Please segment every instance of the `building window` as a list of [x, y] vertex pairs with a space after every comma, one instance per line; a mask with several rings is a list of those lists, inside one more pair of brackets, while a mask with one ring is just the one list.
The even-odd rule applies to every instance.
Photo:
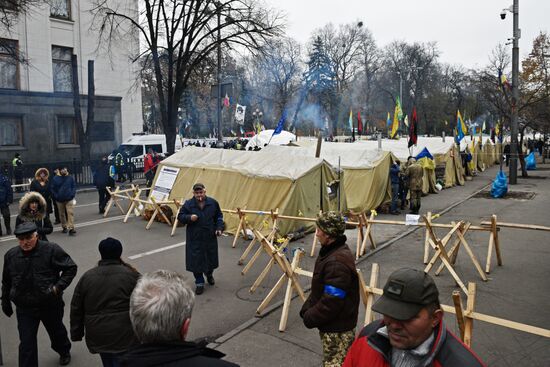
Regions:
[[14, 40], [0, 39], [0, 89], [18, 89], [18, 64], [17, 60], [18, 54], [18, 42]]
[[72, 52], [72, 48], [61, 47], [57, 46], [52, 46], [52, 54], [53, 76], [53, 82], [54, 92], [72, 92], [72, 67], [71, 62]]
[[63, 145], [67, 144], [74, 145], [78, 144], [77, 132], [75, 124], [75, 120], [73, 116], [57, 116], [57, 142], [59, 145]]
[[70, 19], [71, 13], [70, 15], [70, 11], [71, 5], [70, 0], [51, 0], [50, 5], [50, 14], [52, 17], [66, 19]]
[[114, 122], [107, 122], [95, 121], [93, 124], [93, 128], [90, 133], [90, 137], [91, 141], [115, 141], [114, 126]]
[[23, 128], [22, 117], [14, 117], [0, 116], [0, 147], [23, 146], [23, 141], [22, 134]]

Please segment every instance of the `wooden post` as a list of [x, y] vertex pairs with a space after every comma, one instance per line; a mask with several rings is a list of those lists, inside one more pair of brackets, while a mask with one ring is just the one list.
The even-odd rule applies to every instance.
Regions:
[[184, 201], [184, 199], [182, 196], [181, 200], [173, 199], [174, 204], [176, 209], [176, 213], [174, 218], [174, 222], [172, 227], [171, 236], [170, 234], [171, 237], [174, 236], [176, 229], [179, 223], [178, 216], [180, 210], [183, 205]]
[[[425, 236], [424, 251], [424, 255], [423, 260], [424, 264], [428, 264], [429, 254], [430, 249], [428, 248], [430, 247], [429, 240], [429, 232], [427, 227], [426, 226]], [[432, 213], [429, 211], [426, 216], [426, 223], [430, 223], [431, 225], [432, 217]]]
[[465, 326], [461, 296], [459, 291], [453, 291], [452, 296], [455, 308], [456, 317], [460, 333], [461, 340], [464, 341]]
[[[235, 233], [234, 239], [232, 244], [232, 248], [234, 248], [236, 247], [236, 243], [241, 231], [242, 230], [243, 230], [245, 226], [244, 221], [245, 223], [245, 214], [243, 213], [242, 212], [240, 208], [237, 208], [237, 213], [239, 217], [239, 224], [236, 232]], [[246, 232], [244, 232], [243, 237], [244, 238], [246, 238]]]
[[367, 214], [363, 213], [363, 219], [366, 224], [366, 228], [365, 233], [361, 247], [361, 257], [366, 251], [366, 245], [367, 239], [370, 241], [371, 245], [371, 249], [375, 249], [376, 245], [372, 235], [372, 227], [374, 219], [377, 213], [373, 210], [371, 210], [371, 214], [369, 219], [367, 221], [366, 216], [366, 215]]
[[[366, 302], [365, 307], [366, 311], [365, 316], [365, 325], [373, 321], [374, 321], [374, 315], [372, 311], [372, 306], [374, 302], [374, 293], [369, 291], [366, 295]], [[376, 263], [372, 263], [371, 274], [369, 284], [370, 289], [378, 288], [379, 272], [379, 265]]]
[[[293, 283], [292, 285], [293, 280], [289, 277], [287, 284], [287, 288], [285, 294], [283, 305], [281, 318], [279, 326], [279, 331], [282, 332], [286, 330], [286, 328], [292, 295], [293, 287]], [[301, 249], [297, 249], [291, 264], [291, 269], [293, 273], [294, 273], [299, 264], [300, 261], [304, 253]]]
[[357, 215], [359, 224], [357, 227], [358, 235], [357, 233], [356, 250], [356, 260], [360, 258], [363, 254], [361, 253], [363, 238], [364, 238], [363, 227], [365, 224], [363, 220], [363, 213], [361, 213]]
[[497, 264], [502, 267], [502, 261], [499, 242], [498, 239], [497, 216], [492, 214], [491, 221], [491, 233], [490, 233], [488, 249], [486, 265], [485, 272], [490, 274], [491, 266], [491, 259], [492, 255], [493, 247], [495, 247], [495, 251], [497, 255]]
[[464, 339], [464, 343], [469, 347], [471, 347], [472, 340], [473, 326], [473, 319], [472, 315], [474, 311], [475, 304], [476, 288], [476, 284], [471, 282], [468, 283], [467, 302], [467, 306], [465, 314]]
[[136, 206], [137, 201], [139, 198], [141, 193], [141, 189], [137, 189], [134, 193], [130, 200], [130, 205], [124, 219], [123, 220], [124, 223], [126, 223], [131, 214], [133, 210]]

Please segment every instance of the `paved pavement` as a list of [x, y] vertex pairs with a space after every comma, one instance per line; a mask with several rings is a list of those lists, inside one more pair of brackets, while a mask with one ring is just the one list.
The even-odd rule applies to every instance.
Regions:
[[[247, 292], [268, 259], [264, 254], [246, 275], [241, 275], [237, 262], [246, 244], [242, 241], [235, 250], [231, 248], [232, 237], [222, 237], [220, 241], [220, 267], [215, 274], [217, 283], [197, 299], [189, 339], [205, 338], [227, 355], [226, 359], [244, 366], [318, 366], [322, 358], [317, 331], [304, 328], [298, 313], [301, 304], [298, 299], [293, 299], [287, 330], [284, 334], [277, 331], [281, 309], [274, 306], [264, 318], [254, 318], [256, 308], [280, 275], [275, 267], [265, 280], [265, 284], [253, 294]], [[490, 282], [483, 283], [463, 253], [459, 255], [456, 269], [465, 281], [474, 281], [478, 284], [477, 311], [550, 329], [550, 287], [547, 281], [550, 275], [550, 269], [546, 264], [549, 253], [547, 232], [504, 230], [500, 232], [504, 266], [492, 270]], [[174, 237], [169, 236], [170, 228], [156, 222], [148, 232], [142, 219], [132, 218], [124, 225], [121, 214], [114, 209], [105, 219], [97, 214], [97, 195], [93, 192], [82, 192], [77, 196], [76, 220], [78, 233], [76, 237], [69, 237], [60, 233], [58, 228], [49, 238], [63, 246], [79, 266], [78, 275], [65, 293], [66, 308], [65, 322], [68, 326], [68, 308], [74, 287], [82, 274], [95, 265], [99, 257], [97, 246], [99, 241], [107, 236], [118, 237], [124, 244], [124, 257], [142, 272], [163, 268], [179, 271], [185, 274], [184, 259], [185, 234], [183, 229], [179, 229]], [[549, 202], [550, 184], [548, 166], [531, 174], [542, 177], [522, 180], [511, 190], [533, 192], [536, 196], [531, 200], [495, 200], [469, 197], [490, 183], [496, 172], [496, 168], [489, 169], [462, 187], [457, 187], [423, 198], [421, 211], [445, 212], [438, 221], [442, 223], [458, 219], [468, 220], [476, 224], [494, 214], [504, 221], [550, 225], [546, 210]], [[550, 343], [548, 339], [477, 322], [474, 326], [474, 349], [492, 366], [530, 365], [535, 366], [547, 366], [550, 359]], [[400, 226], [374, 226], [374, 236], [381, 250], [362, 259], [358, 266], [368, 274], [372, 263], [377, 262], [381, 267], [381, 285], [393, 269], [406, 265], [422, 268], [423, 231]], [[0, 333], [5, 366], [16, 366], [18, 338], [15, 319], [0, 315]], [[89, 353], [84, 342], [73, 343], [73, 366], [100, 366], [99, 358]], [[57, 355], [49, 347], [49, 341], [44, 329], [39, 330], [39, 353], [41, 366], [57, 366]], [[481, 262], [485, 263], [487, 235], [470, 234], [467, 238]], [[448, 273], [444, 272], [436, 280], [443, 296], [442, 302], [450, 305], [450, 294], [456, 287]], [[17, 243], [12, 237], [0, 237], [0, 256]], [[292, 247], [310, 248], [311, 235], [292, 243]], [[312, 270], [314, 259], [307, 256], [302, 263], [305, 270]], [[349, 243], [355, 243], [355, 231], [348, 231]], [[453, 319], [449, 316], [447, 320], [451, 328], [457, 329]], [[381, 215], [381, 219], [396, 219], [405, 217]], [[275, 305], [282, 300], [282, 292], [272, 301]], [[309, 279], [302, 277], [301, 281], [304, 286], [308, 285]], [[16, 204], [11, 207], [12, 214], [17, 213]], [[358, 329], [361, 324], [363, 310], [361, 310]]]

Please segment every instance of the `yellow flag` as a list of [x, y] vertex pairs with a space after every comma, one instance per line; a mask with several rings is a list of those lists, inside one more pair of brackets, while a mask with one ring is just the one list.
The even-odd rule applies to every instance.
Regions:
[[395, 108], [394, 113], [392, 128], [390, 136], [391, 139], [394, 139], [396, 137], [399, 126], [399, 124], [398, 115], [400, 110], [398, 105], [396, 104]]

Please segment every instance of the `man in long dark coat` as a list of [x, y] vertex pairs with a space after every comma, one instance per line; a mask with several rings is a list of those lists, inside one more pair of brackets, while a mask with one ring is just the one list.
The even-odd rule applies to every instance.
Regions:
[[223, 229], [223, 216], [219, 204], [215, 199], [206, 196], [205, 186], [200, 183], [196, 183], [193, 187], [193, 197], [185, 202], [178, 215], [178, 220], [182, 223], [187, 225], [186, 234], [186, 269], [194, 274], [196, 287], [195, 294], [202, 294], [204, 291], [204, 286], [205, 282], [204, 275], [210, 285], [214, 285], [215, 281], [213, 276], [213, 272], [219, 265], [217, 236], [221, 236]]

